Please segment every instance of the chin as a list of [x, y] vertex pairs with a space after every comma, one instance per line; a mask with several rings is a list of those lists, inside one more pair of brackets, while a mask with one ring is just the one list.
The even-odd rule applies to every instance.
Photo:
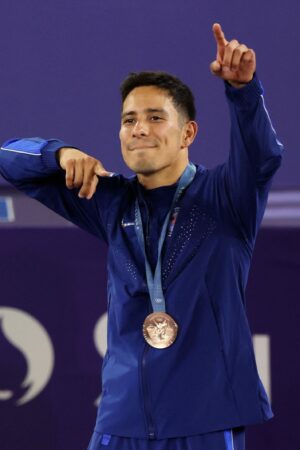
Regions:
[[159, 170], [158, 166], [157, 168], [157, 163], [153, 162], [145, 161], [140, 161], [138, 162], [130, 163], [126, 162], [127, 166], [134, 172], [140, 174], [149, 175]]

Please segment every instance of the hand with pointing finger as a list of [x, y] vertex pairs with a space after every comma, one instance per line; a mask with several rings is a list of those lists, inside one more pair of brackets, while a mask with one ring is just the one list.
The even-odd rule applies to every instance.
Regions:
[[227, 81], [233, 86], [238, 88], [243, 86], [252, 80], [256, 67], [256, 56], [254, 50], [249, 48], [235, 39], [228, 41], [226, 39], [220, 24], [214, 23], [212, 28], [217, 44], [217, 49], [216, 60], [210, 64], [210, 69], [212, 73], [222, 79]]
[[79, 150], [69, 147], [63, 147], [58, 152], [58, 160], [60, 165], [66, 172], [66, 185], [69, 189], [80, 188], [78, 195], [81, 198], [91, 199], [95, 192], [99, 181], [99, 177], [108, 177], [112, 174], [105, 169], [100, 161]]

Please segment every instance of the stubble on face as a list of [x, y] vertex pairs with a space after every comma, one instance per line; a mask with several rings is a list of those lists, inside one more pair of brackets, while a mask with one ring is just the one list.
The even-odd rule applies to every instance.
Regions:
[[123, 105], [121, 125], [119, 136], [121, 143], [122, 156], [127, 166], [137, 174], [139, 182], [149, 189], [174, 183], [180, 177], [188, 163], [188, 146], [192, 144], [197, 132], [197, 125], [195, 121], [190, 121], [186, 115], [175, 106], [168, 92], [155, 86], [140, 86], [132, 90], [125, 99]]
[[124, 160], [128, 167], [136, 173], [150, 176], [155, 173], [162, 171], [176, 162], [180, 155], [180, 141], [182, 129], [182, 123], [180, 116], [167, 92], [154, 86], [146, 86], [133, 89], [126, 98], [123, 105], [123, 116], [120, 133], [122, 153]]
[[134, 140], [130, 141], [127, 146], [126, 153], [123, 152], [123, 154], [125, 161], [130, 168], [132, 170], [136, 173], [146, 174], [150, 175], [155, 172], [156, 172], [159, 167], [159, 161], [160, 143], [152, 137], [152, 139], [146, 138], [139, 139], [138, 141]]
[[130, 169], [137, 174], [147, 175], [148, 176], [153, 174], [157, 172], [158, 168], [154, 161], [149, 160], [145, 159], [141, 160], [132, 161], [130, 165]]
[[179, 178], [188, 162], [188, 149], [184, 144], [184, 136], [186, 119], [182, 120], [181, 114], [176, 108], [172, 99], [167, 92], [154, 86], [143, 86], [133, 89], [127, 96], [123, 104], [122, 119], [120, 133], [122, 156], [127, 166], [137, 174], [140, 183], [149, 188], [171, 184]]
[[[127, 162], [128, 167], [136, 173], [141, 175], [150, 176], [162, 172], [170, 167], [175, 164], [179, 157], [175, 155], [167, 158], [166, 155], [162, 155], [160, 152], [161, 150], [159, 144], [158, 146], [150, 149], [140, 150], [135, 150], [135, 158], [128, 159]], [[150, 151], [152, 153], [150, 156]]]

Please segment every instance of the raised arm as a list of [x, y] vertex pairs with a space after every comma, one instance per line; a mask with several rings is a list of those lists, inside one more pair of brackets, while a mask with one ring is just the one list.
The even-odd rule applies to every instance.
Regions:
[[253, 50], [235, 40], [228, 42], [219, 24], [214, 24], [213, 30], [217, 44], [217, 54], [216, 59], [211, 65], [211, 72], [225, 81], [225, 89], [229, 106], [231, 122], [230, 145], [230, 151], [227, 163], [222, 166], [222, 179], [221, 188], [223, 193], [228, 200], [226, 206], [234, 221], [242, 231], [247, 242], [252, 246], [262, 219], [272, 181], [272, 177], [281, 164], [283, 148], [277, 137], [265, 105], [263, 88], [256, 74], [256, 58]]
[[10, 139], [1, 146], [0, 155], [0, 174], [18, 189], [46, 205], [51, 209], [82, 228], [97, 236], [105, 239], [105, 229], [102, 218], [101, 208], [105, 202], [105, 195], [94, 195], [99, 181], [99, 177], [107, 177], [111, 174], [105, 170], [101, 162], [83, 152], [78, 149], [72, 148], [62, 141], [54, 139], [36, 138]]

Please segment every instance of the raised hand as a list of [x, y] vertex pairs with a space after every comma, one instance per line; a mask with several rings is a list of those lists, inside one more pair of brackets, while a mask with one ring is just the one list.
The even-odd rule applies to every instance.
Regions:
[[241, 44], [235, 39], [228, 41], [226, 39], [220, 24], [214, 23], [212, 28], [217, 45], [217, 49], [216, 60], [210, 64], [210, 69], [213, 74], [227, 81], [235, 87], [241, 87], [252, 80], [256, 67], [256, 56], [254, 50], [249, 48], [245, 44]]
[[111, 173], [104, 168], [101, 162], [85, 153], [73, 148], [65, 147], [58, 150], [58, 158], [60, 165], [66, 172], [66, 185], [69, 189], [80, 188], [78, 195], [81, 198], [91, 199], [95, 192], [99, 181], [99, 176], [111, 176]]

